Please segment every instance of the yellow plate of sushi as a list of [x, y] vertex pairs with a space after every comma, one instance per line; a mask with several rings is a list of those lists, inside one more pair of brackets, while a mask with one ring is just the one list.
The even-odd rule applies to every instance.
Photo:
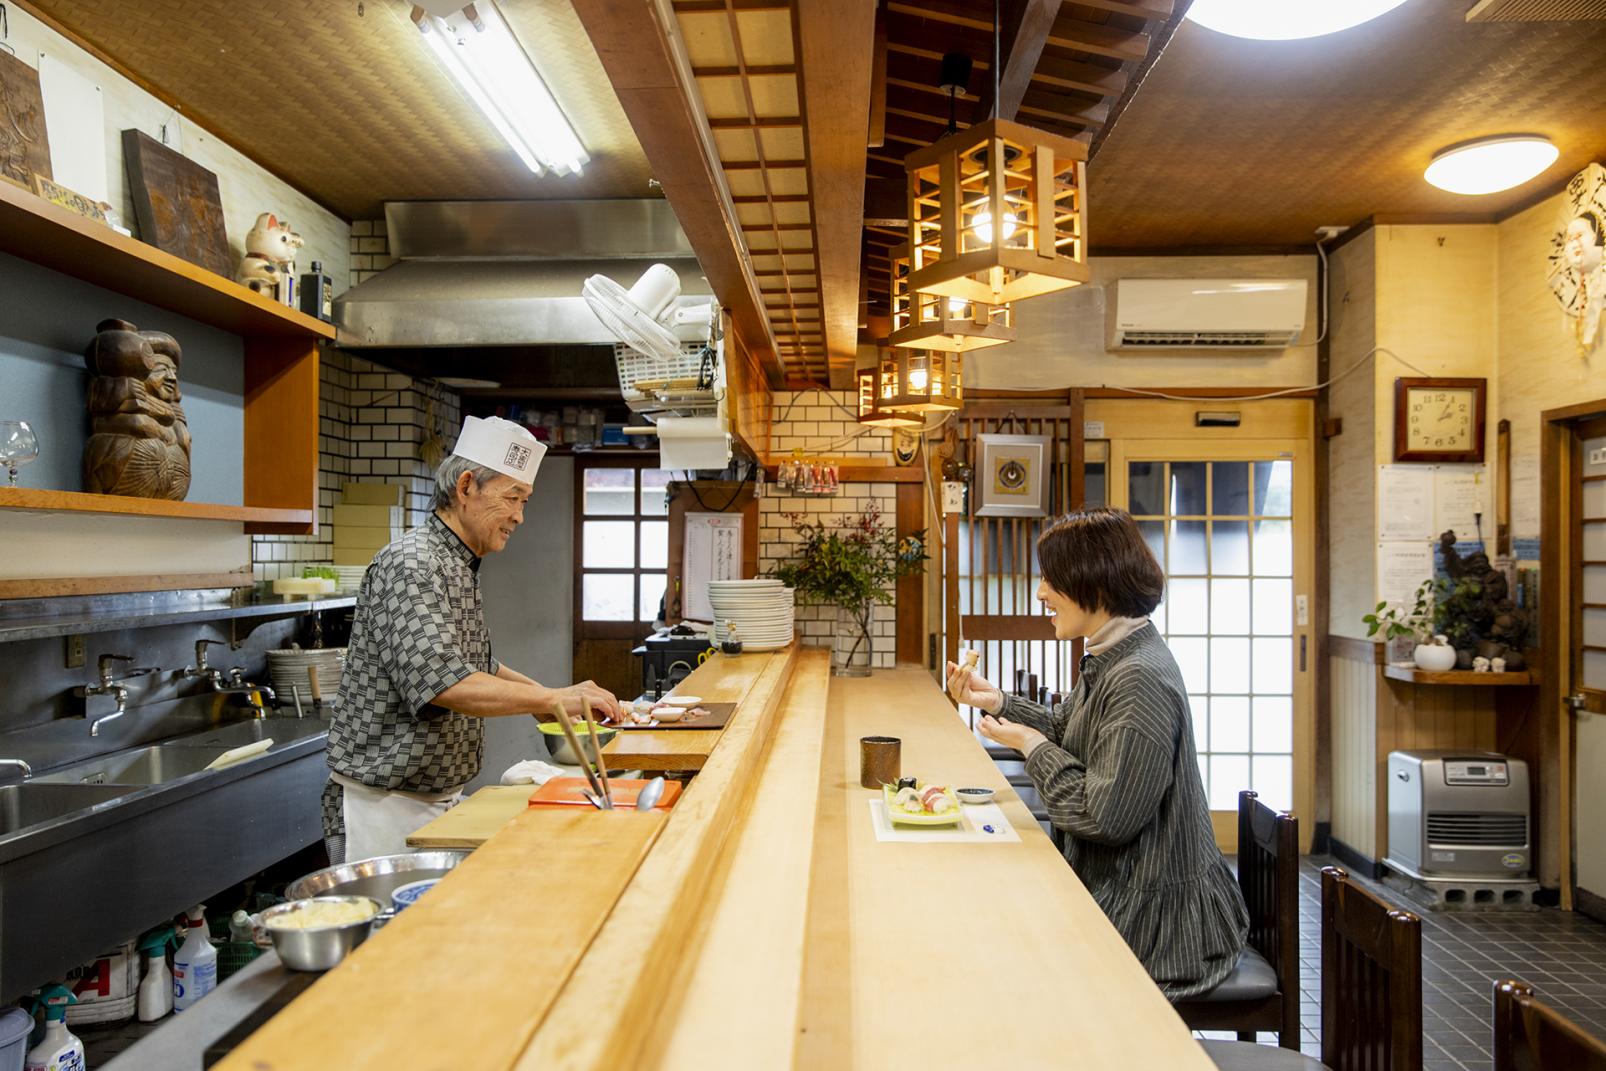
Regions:
[[889, 819], [893, 824], [921, 826], [939, 826], [958, 825], [962, 820], [961, 806], [952, 788], [917, 783], [914, 789], [901, 789], [894, 785], [883, 785], [883, 799]]

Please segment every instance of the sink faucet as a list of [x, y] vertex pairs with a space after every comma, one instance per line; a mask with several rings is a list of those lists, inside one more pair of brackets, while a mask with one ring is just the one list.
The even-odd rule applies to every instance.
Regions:
[[210, 671], [213, 690], [220, 694], [238, 694], [245, 695], [249, 704], [255, 711], [257, 719], [264, 718], [266, 713], [262, 702], [263, 696], [269, 701], [276, 701], [276, 693], [269, 685], [252, 683], [244, 680], [243, 667], [235, 666], [230, 671], [228, 675], [229, 684], [223, 684], [221, 675], [215, 669]]
[[82, 688], [85, 698], [97, 695], [109, 695], [115, 697], [116, 709], [114, 713], [100, 717], [91, 723], [90, 732], [91, 737], [98, 737], [100, 726], [105, 723], [121, 717], [126, 713], [127, 689], [113, 680], [111, 666], [114, 661], [133, 661], [133, 656], [114, 654], [102, 654], [98, 660], [99, 682]]
[[10, 759], [0, 758], [0, 767], [13, 767], [21, 771], [24, 778], [30, 778], [33, 774], [31, 766], [28, 762], [20, 759]]
[[223, 645], [224, 641], [205, 639], [200, 639], [195, 642], [195, 664], [184, 668], [181, 675], [186, 679], [206, 679], [216, 688], [221, 685], [221, 675], [217, 669], [209, 667], [207, 657], [207, 648], [211, 645]]

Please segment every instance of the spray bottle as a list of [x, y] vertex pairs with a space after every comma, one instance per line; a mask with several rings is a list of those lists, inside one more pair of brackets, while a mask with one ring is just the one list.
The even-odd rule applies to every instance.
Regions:
[[167, 963], [167, 950], [177, 942], [174, 926], [164, 925], [149, 932], [141, 938], [138, 947], [145, 955], [145, 973], [138, 990], [137, 1005], [139, 1022], [154, 1022], [172, 1011], [174, 990], [173, 977]]
[[85, 1071], [86, 1066], [84, 1045], [67, 1029], [66, 1014], [68, 1005], [77, 1000], [65, 986], [55, 983], [41, 990], [38, 999], [45, 1009], [46, 1027], [44, 1039], [28, 1052], [24, 1071]]
[[175, 1012], [182, 1012], [216, 988], [217, 980], [217, 953], [210, 941], [204, 914], [204, 905], [197, 905], [187, 913], [187, 931], [183, 942], [175, 954], [172, 970], [173, 976], [173, 1004]]

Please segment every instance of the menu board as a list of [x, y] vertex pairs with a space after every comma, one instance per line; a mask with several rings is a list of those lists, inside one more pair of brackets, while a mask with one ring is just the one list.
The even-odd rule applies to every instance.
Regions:
[[714, 614], [708, 595], [708, 583], [715, 580], [740, 579], [742, 575], [743, 518], [741, 514], [723, 513], [687, 513], [685, 517], [684, 554], [682, 581], [682, 615], [685, 619], [703, 622], [713, 622]]

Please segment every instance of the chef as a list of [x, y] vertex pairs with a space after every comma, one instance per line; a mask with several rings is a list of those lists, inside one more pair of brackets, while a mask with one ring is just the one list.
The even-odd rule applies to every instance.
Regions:
[[502, 419], [468, 417], [453, 451], [437, 468], [432, 513], [426, 522], [379, 551], [363, 578], [327, 747], [331, 777], [323, 796], [323, 828], [336, 862], [409, 851], [404, 839], [450, 807], [479, 772], [483, 755], [483, 717], [511, 715], [549, 716], [556, 701], [577, 715], [583, 703], [604, 718], [618, 716], [616, 697], [589, 681], [564, 688], [546, 687], [493, 658], [477, 574], [484, 555], [501, 551], [520, 523], [545, 448], [521, 425]]

